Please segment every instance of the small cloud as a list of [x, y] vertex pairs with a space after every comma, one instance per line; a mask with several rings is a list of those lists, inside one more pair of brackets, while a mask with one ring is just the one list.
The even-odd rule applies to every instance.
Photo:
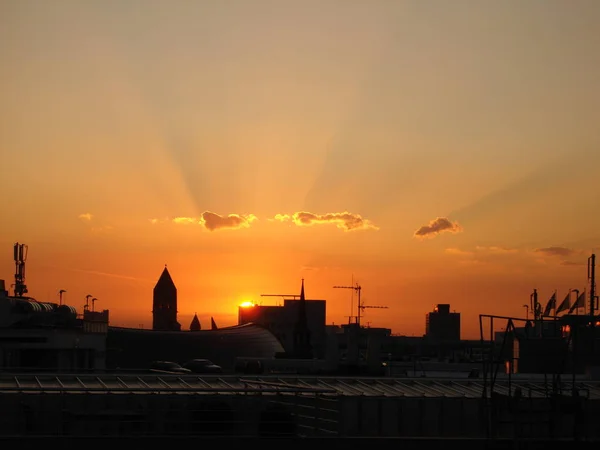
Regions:
[[443, 217], [439, 217], [431, 221], [430, 221], [428, 225], [424, 225], [419, 228], [414, 232], [414, 236], [420, 238], [428, 237], [432, 237], [439, 234], [443, 232], [457, 233], [463, 231], [459, 224], [455, 222], [451, 222], [448, 218]]
[[225, 228], [233, 229], [248, 228], [253, 221], [257, 220], [256, 216], [252, 214], [246, 215], [230, 214], [226, 216], [223, 216], [207, 211], [202, 214], [202, 217], [200, 223], [208, 230], [212, 231]]
[[291, 218], [291, 216], [286, 214], [276, 214], [273, 219], [269, 219], [267, 220], [274, 221], [278, 221], [282, 222], [289, 221]]
[[191, 217], [177, 217], [173, 219], [172, 218], [173, 223], [180, 224], [200, 224], [200, 219], [195, 218]]
[[365, 230], [369, 229], [374, 230], [380, 229], [366, 219], [359, 215], [348, 212], [319, 214], [301, 211], [291, 215], [283, 214], [278, 214], [272, 219], [282, 222], [290, 221], [298, 226], [312, 226], [318, 224], [326, 224], [331, 223], [336, 225], [340, 229], [346, 231]]
[[569, 248], [556, 246], [551, 246], [553, 247], [540, 248], [533, 250], [538, 253], [542, 253], [543, 255], [548, 256], [567, 257], [577, 253], [575, 250]]
[[469, 256], [473, 255], [473, 252], [469, 251], [462, 250], [457, 248], [448, 248], [444, 250], [446, 253], [454, 255]]
[[93, 216], [92, 214], [88, 212], [89, 213], [83, 213], [78, 216], [79, 219], [86, 222], [90, 222], [92, 220]]
[[[224, 216], [208, 211], [204, 211], [200, 217], [176, 217], [170, 220], [172, 223], [180, 225], [199, 225], [210, 231], [214, 231], [218, 229], [237, 229], [249, 227], [252, 222], [258, 219], [254, 214], [245, 215], [231, 214]], [[152, 224], [162, 223], [169, 220], [153, 219], [149, 219]]]

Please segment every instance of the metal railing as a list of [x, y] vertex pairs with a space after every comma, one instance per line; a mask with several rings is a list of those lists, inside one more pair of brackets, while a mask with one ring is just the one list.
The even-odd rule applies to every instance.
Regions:
[[307, 392], [277, 391], [275, 387], [261, 387], [216, 394], [206, 391], [184, 392], [129, 391], [104, 393], [38, 390], [36, 394], [26, 391], [0, 392], [0, 436], [88, 436], [174, 436], [253, 437], [336, 436], [338, 432], [338, 403], [336, 397], [329, 394]]

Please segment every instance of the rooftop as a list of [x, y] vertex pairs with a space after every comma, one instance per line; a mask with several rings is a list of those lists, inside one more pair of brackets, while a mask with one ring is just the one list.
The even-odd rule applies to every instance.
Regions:
[[[250, 392], [273, 393], [302, 393], [353, 396], [430, 398], [481, 398], [483, 389], [483, 380], [415, 378], [388, 378], [268, 376], [254, 376], [204, 375], [200, 376], [163, 374], [124, 374], [24, 374], [18, 375], [0, 374], [0, 393], [16, 392], [109, 393], [143, 393], [210, 394], [241, 394]], [[511, 385], [511, 392], [520, 387], [525, 397], [543, 398], [551, 387], [538, 380], [512, 380]], [[600, 399], [600, 381], [579, 381], [576, 385], [582, 396], [592, 399]], [[508, 395], [508, 381], [496, 381], [494, 391], [500, 394]], [[563, 387], [565, 394], [569, 394], [571, 390], [571, 383]]]

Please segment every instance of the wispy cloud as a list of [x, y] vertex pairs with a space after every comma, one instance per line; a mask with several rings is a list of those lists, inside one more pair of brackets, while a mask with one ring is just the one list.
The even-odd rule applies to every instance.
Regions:
[[535, 252], [543, 254], [545, 256], [567, 257], [571, 256], [576, 253], [578, 253], [577, 251], [569, 248], [557, 246], [553, 246], [551, 247], [539, 248], [534, 250]]
[[198, 217], [176, 217], [172, 219], [167, 218], [163, 219], [153, 218], [149, 220], [151, 224], [155, 224], [169, 222], [180, 225], [198, 225], [210, 231], [213, 231], [221, 229], [234, 229], [247, 228], [258, 218], [252, 214], [245, 215], [231, 214], [224, 216], [209, 211], [205, 211]]
[[316, 214], [309, 212], [301, 211], [296, 212], [291, 215], [283, 214], [276, 214], [272, 220], [283, 222], [290, 222], [298, 226], [311, 226], [321, 224], [335, 224], [340, 229], [346, 231], [369, 230], [379, 230], [372, 222], [358, 214], [352, 213], [346, 211], [337, 213]]
[[564, 266], [575, 267], [579, 267], [584, 266], [587, 264], [583, 262], [578, 262], [565, 260], [560, 262], [560, 264]]
[[414, 237], [421, 238], [429, 237], [433, 237], [439, 234], [444, 232], [457, 233], [462, 231], [462, 227], [456, 222], [451, 222], [448, 218], [444, 217], [438, 217], [435, 219], [430, 221], [428, 225], [424, 225], [417, 229], [414, 233]]
[[113, 227], [109, 225], [105, 225], [103, 226], [96, 226], [92, 227], [90, 231], [93, 233], [98, 234], [105, 233], [109, 232], [113, 230]]
[[153, 283], [152, 280], [145, 279], [119, 274], [100, 271], [75, 268], [68, 268], [65, 269], [74, 272], [104, 277], [119, 279], [127, 280], [145, 283]]
[[102, 234], [111, 231], [114, 227], [111, 225], [99, 223], [97, 219], [93, 214], [87, 212], [85, 213], [79, 214], [78, 219], [85, 223], [89, 225], [88, 229], [91, 233], [96, 234]]
[[495, 246], [491, 246], [487, 247], [483, 246], [476, 246], [475, 248], [477, 251], [490, 253], [491, 254], [513, 254], [518, 252], [519, 250], [514, 248], [510, 248]]
[[477, 246], [472, 250], [465, 250], [457, 248], [449, 248], [445, 249], [445, 253], [454, 255], [467, 256], [472, 256], [479, 255], [477, 256], [488, 255], [504, 255], [515, 254], [519, 252], [519, 250], [514, 248], [510, 248], [497, 246]]
[[576, 258], [584, 256], [584, 251], [568, 247], [558, 246], [551, 246], [549, 247], [533, 249], [533, 254], [541, 255], [541, 258], [538, 258], [538, 262], [546, 263], [547, 261], [543, 258], [548, 258], [550, 262], [557, 263], [563, 266], [572, 267], [579, 267], [587, 264], [583, 261], [574, 261], [573, 258], [578, 259]]
[[452, 255], [469, 256], [470, 256], [474, 254], [474, 252], [470, 251], [462, 250], [458, 248], [447, 248], [444, 252]]

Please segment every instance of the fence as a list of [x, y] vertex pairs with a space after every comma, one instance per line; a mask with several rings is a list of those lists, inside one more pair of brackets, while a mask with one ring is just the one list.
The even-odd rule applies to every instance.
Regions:
[[0, 393], [0, 436], [134, 436], [210, 436], [214, 437], [251, 436], [286, 437], [299, 436], [335, 436], [337, 432], [337, 399], [325, 397], [321, 394], [301, 393], [267, 393], [256, 391], [237, 394], [105, 393], [92, 393], [44, 392]]

